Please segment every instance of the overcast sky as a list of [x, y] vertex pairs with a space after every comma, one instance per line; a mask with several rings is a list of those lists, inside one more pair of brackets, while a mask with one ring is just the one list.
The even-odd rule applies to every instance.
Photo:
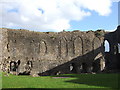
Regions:
[[56, 31], [56, 32], [64, 30], [71, 31], [77, 29], [84, 31], [87, 30], [94, 30], [101, 29], [110, 30], [114, 30], [118, 24], [118, 1], [120, 0], [1, 0], [0, 3], [0, 27], [13, 28], [19, 28], [31, 30], [40, 31]]

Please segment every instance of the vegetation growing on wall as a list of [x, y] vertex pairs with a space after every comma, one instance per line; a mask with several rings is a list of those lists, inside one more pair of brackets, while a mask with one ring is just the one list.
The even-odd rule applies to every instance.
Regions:
[[95, 35], [98, 37], [104, 36], [105, 32], [103, 29], [97, 29], [99, 30], [95, 31]]

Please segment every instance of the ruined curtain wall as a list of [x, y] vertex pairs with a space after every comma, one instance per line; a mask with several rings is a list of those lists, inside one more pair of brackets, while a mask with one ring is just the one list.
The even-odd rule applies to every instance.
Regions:
[[[99, 54], [103, 54], [103, 42], [104, 38], [102, 37], [97, 36], [94, 31], [82, 32], [78, 31], [68, 32], [61, 32], [57, 33], [53, 32], [36, 32], [24, 30], [16, 30], [8, 29], [7, 31], [7, 35], [3, 35], [6, 42], [5, 41], [3, 46], [1, 46], [5, 49], [2, 51], [4, 51], [6, 56], [4, 56], [3, 61], [15, 61], [20, 60], [21, 62], [21, 71], [24, 71], [24, 68], [23, 68], [27, 61], [32, 61], [33, 66], [32, 70], [37, 73], [41, 73], [56, 67], [65, 63], [71, 64], [68, 62], [73, 62], [80, 65], [83, 62], [90, 64], [94, 61], [95, 57]], [[5, 34], [6, 32], [4, 33]], [[67, 67], [67, 64], [66, 65]]]

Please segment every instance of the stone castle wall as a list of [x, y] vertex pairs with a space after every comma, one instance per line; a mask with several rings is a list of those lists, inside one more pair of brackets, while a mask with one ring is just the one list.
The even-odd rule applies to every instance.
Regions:
[[[19, 73], [23, 73], [29, 71], [31, 75], [32, 74], [34, 73], [41, 74], [55, 74], [59, 72], [60, 73], [68, 73], [73, 72], [77, 73], [86, 72], [99, 71], [103, 69], [104, 57], [104, 44], [103, 46], [104, 38], [104, 31], [91, 31], [83, 32], [79, 31], [65, 32], [36, 32], [24, 30], [5, 29], [1, 29], [2, 33], [0, 33], [0, 37], [2, 37], [0, 44], [1, 42], [2, 44], [2, 65], [7, 68], [6, 64], [10, 64], [12, 61], [17, 63], [19, 60], [19, 64], [16, 71]], [[72, 69], [69, 68], [72, 67]], [[30, 70], [27, 69], [30, 68]]]

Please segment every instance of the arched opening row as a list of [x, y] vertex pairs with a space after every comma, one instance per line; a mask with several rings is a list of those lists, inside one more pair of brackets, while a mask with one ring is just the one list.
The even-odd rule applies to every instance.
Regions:
[[77, 63], [72, 63], [69, 65], [69, 69], [71, 73], [87, 73], [98, 72], [102, 70], [101, 67], [100, 62], [98, 61], [96, 61], [91, 64], [93, 65], [88, 65], [90, 64], [83, 62], [85, 63], [81, 63], [78, 67], [78, 65], [75, 64]]

